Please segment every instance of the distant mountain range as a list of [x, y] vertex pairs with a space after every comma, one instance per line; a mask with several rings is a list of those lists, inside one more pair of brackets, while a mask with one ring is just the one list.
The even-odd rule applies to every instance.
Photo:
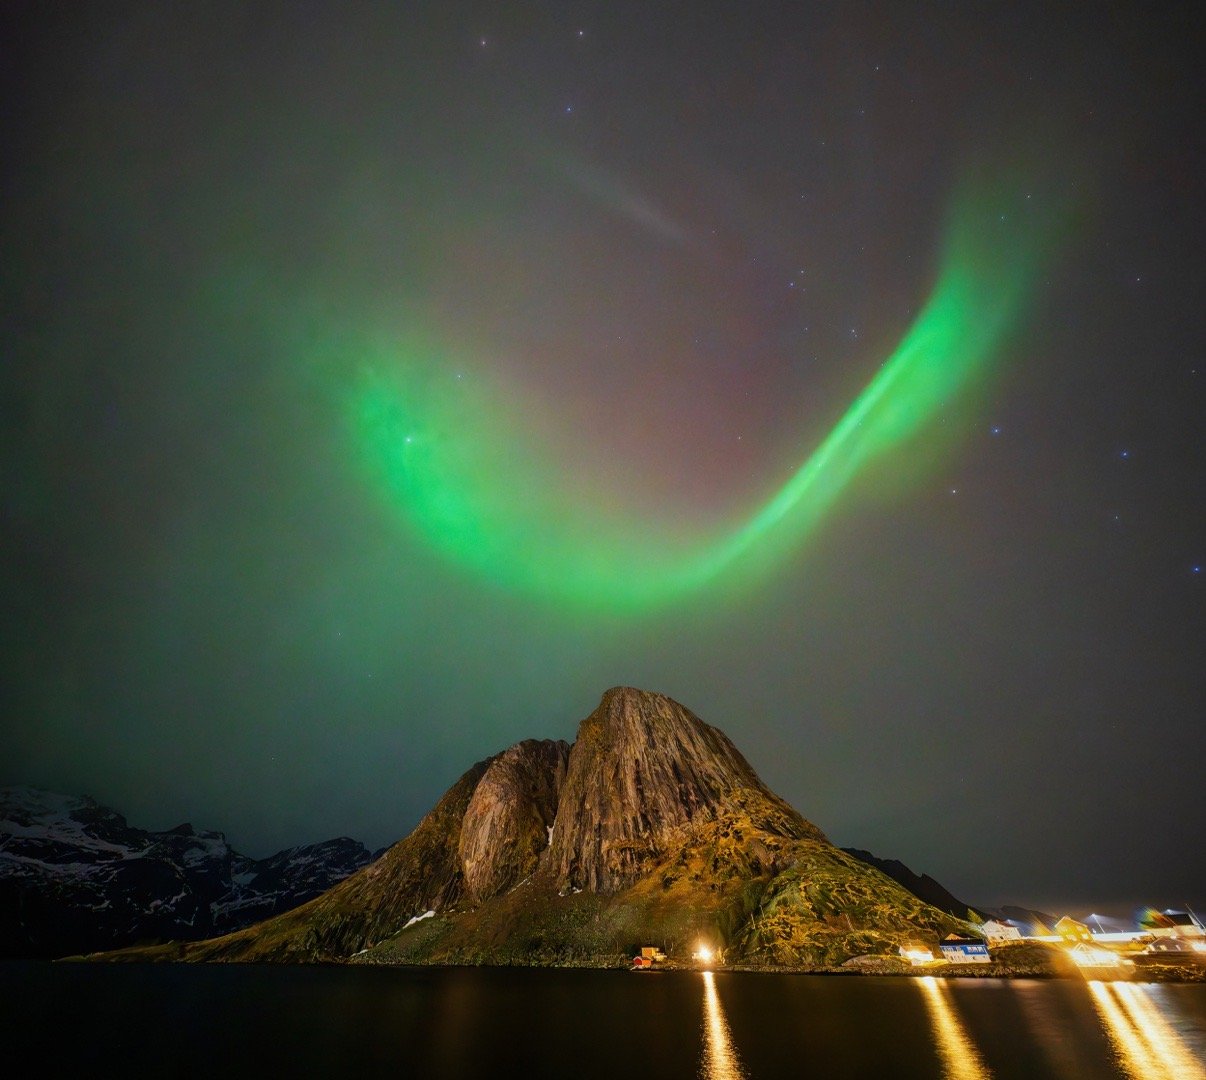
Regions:
[[979, 924], [991, 918], [1015, 923], [1028, 932], [1044, 927], [1052, 929], [1059, 917], [1034, 909], [1011, 905], [995, 908], [969, 904], [953, 896], [943, 885], [927, 874], [918, 875], [900, 860], [880, 858], [865, 850], [854, 848], [842, 848], [848, 853], [877, 868], [927, 903], [958, 918], [963, 918]]
[[1052, 931], [1060, 917], [1039, 910], [1013, 905], [1008, 905], [995, 909], [984, 909], [987, 914], [994, 918], [1008, 921], [1018, 925], [1028, 932], [1039, 932]]
[[232, 849], [221, 832], [199, 831], [186, 823], [165, 832], [150, 832], [130, 826], [122, 815], [90, 799], [27, 788], [0, 788], [0, 957], [52, 957], [161, 941], [196, 940], [239, 929], [304, 903], [369, 863], [375, 857], [359, 842], [344, 837], [289, 849], [264, 859], [253, 859]]

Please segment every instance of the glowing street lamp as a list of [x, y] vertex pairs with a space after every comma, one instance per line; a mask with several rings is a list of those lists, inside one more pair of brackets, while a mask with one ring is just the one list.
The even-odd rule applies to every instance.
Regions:
[[699, 943], [693, 958], [705, 964], [710, 964], [714, 957], [714, 953], [712, 949], [703, 943]]
[[1117, 954], [1103, 948], [1086, 944], [1081, 942], [1070, 950], [1071, 957], [1078, 966], [1090, 968], [1109, 968], [1121, 966], [1123, 961]]

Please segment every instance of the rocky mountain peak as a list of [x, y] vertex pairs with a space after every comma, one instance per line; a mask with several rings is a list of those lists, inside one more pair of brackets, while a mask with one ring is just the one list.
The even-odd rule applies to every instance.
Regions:
[[630, 885], [665, 848], [672, 834], [697, 821], [713, 819], [733, 795], [752, 796], [773, 810], [764, 825], [790, 835], [822, 835], [764, 786], [748, 763], [726, 736], [665, 695], [619, 686], [606, 692], [597, 708], [580, 725], [569, 758], [551, 841], [550, 861], [559, 886], [606, 894]]

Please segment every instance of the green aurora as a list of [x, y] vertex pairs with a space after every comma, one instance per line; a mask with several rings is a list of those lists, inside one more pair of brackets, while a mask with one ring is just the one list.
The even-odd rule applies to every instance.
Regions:
[[763, 573], [801, 544], [818, 526], [852, 479], [932, 426], [944, 408], [982, 382], [1022, 316], [1041, 267], [1054, 246], [1054, 215], [1037, 213], [1021, 189], [983, 184], [964, 189], [951, 208], [936, 283], [922, 310], [890, 356], [817, 447], [780, 489], [736, 526], [710, 537], [682, 537], [665, 523], [603, 515], [562, 477], [545, 454], [514, 435], [520, 425], [482, 378], [452, 375], [438, 348], [421, 345], [374, 350], [352, 395], [353, 424], [363, 466], [407, 526], [449, 559], [506, 588], [544, 599], [598, 611], [636, 612], [724, 581], [736, 572]]

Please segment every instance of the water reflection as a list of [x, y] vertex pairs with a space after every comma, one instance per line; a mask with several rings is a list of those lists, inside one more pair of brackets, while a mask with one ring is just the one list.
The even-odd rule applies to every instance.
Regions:
[[1125, 1073], [1136, 1080], [1206, 1080], [1206, 1069], [1160, 1012], [1147, 986], [1094, 980], [1088, 983], [1095, 1005]]
[[744, 1080], [746, 1074], [734, 1047], [727, 1022], [716, 990], [713, 973], [706, 970], [703, 974], [704, 986], [704, 1041], [700, 1075], [705, 1080]]
[[929, 976], [919, 978], [944, 1071], [943, 1075], [949, 1080], [989, 1080], [991, 1075], [950, 1000], [949, 991], [944, 981]]

